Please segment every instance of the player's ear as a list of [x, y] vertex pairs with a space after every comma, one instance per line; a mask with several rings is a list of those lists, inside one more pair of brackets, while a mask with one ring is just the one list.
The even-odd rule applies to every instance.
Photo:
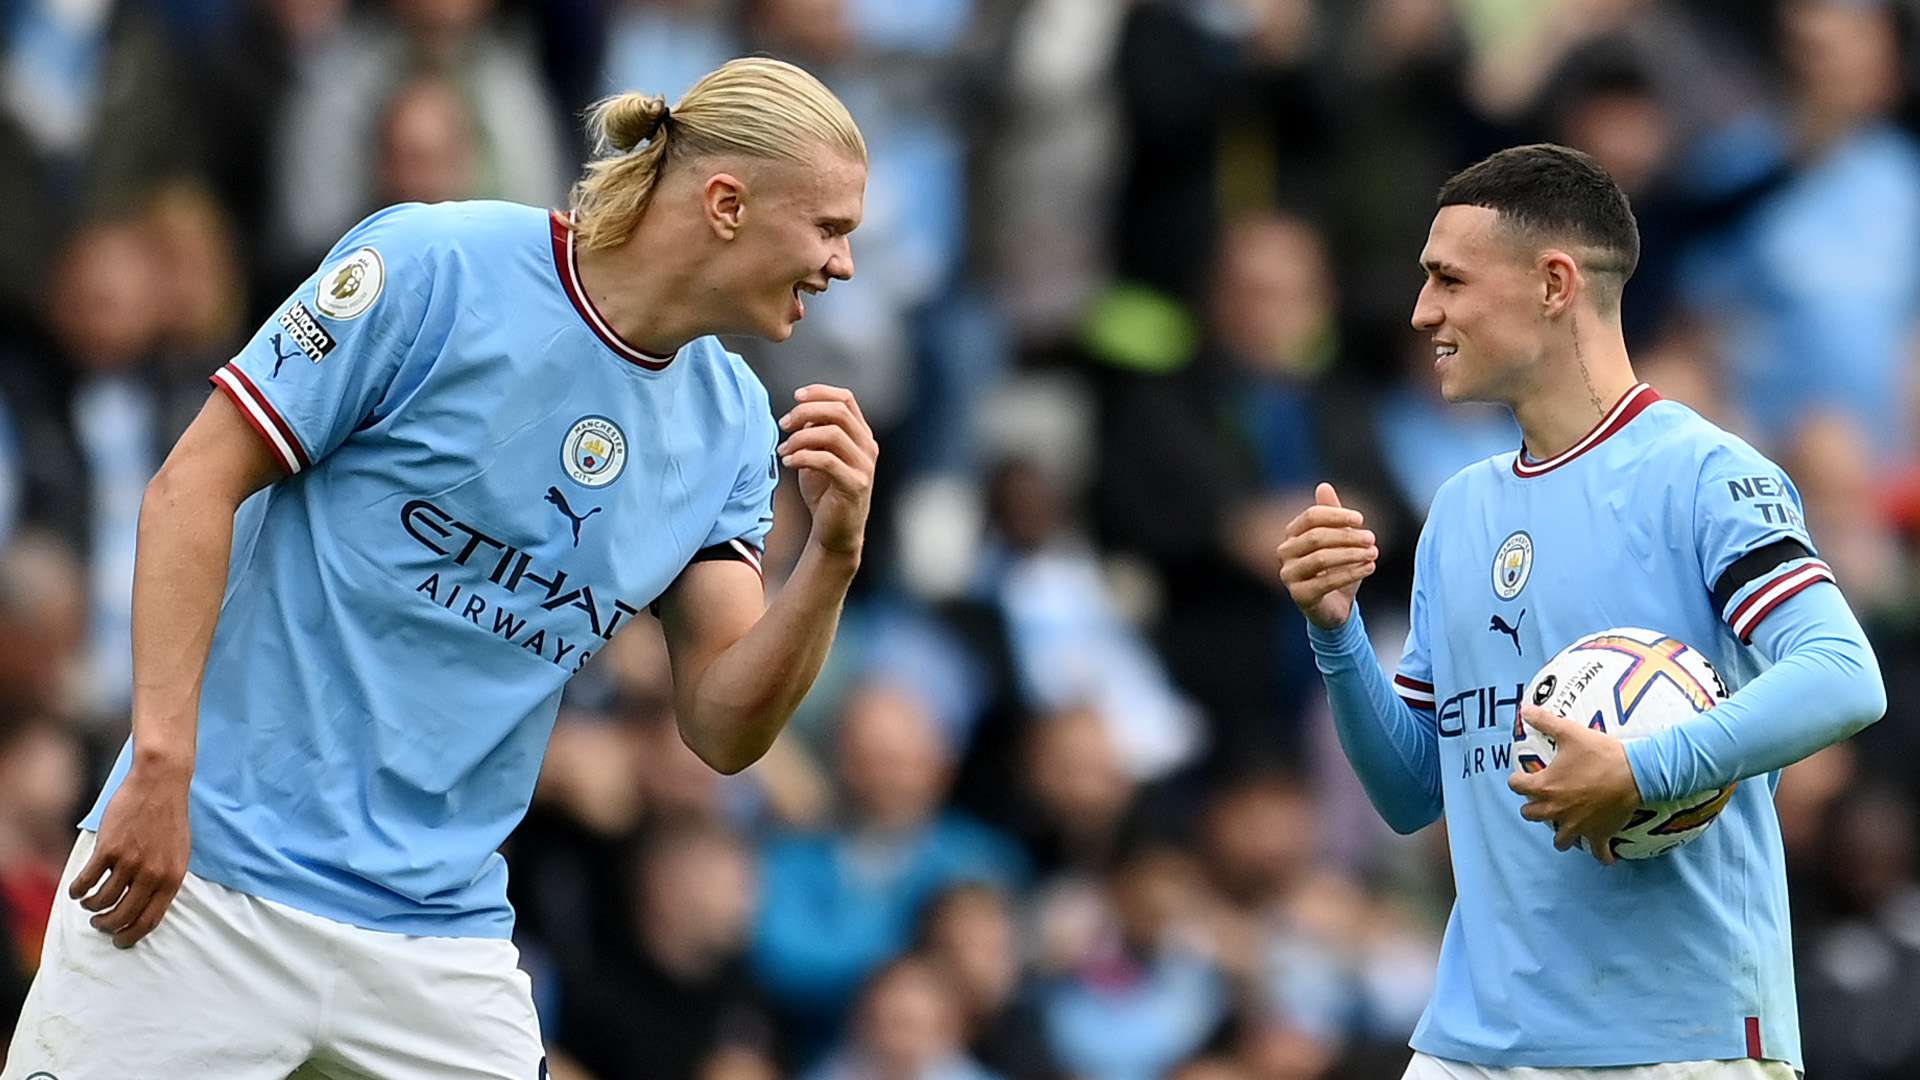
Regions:
[[1564, 251], [1549, 249], [1540, 256], [1537, 264], [1542, 288], [1542, 314], [1549, 318], [1561, 316], [1570, 310], [1584, 284], [1576, 262]]
[[703, 190], [703, 207], [708, 224], [720, 239], [733, 240], [744, 220], [746, 184], [733, 174], [723, 172], [710, 175]]

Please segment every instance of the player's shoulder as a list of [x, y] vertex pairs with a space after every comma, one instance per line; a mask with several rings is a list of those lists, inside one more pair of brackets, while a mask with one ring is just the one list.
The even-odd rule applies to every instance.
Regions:
[[403, 203], [383, 208], [360, 221], [342, 237], [329, 254], [329, 261], [346, 257], [363, 248], [372, 246], [386, 261], [438, 262], [453, 254], [464, 256], [459, 262], [481, 269], [489, 265], [484, 257], [506, 247], [516, 247], [538, 242], [546, 236], [547, 210], [493, 199], [434, 203]]
[[707, 384], [708, 392], [727, 419], [749, 426], [760, 418], [771, 416], [770, 396], [759, 376], [740, 354], [728, 349], [715, 336], [703, 336], [683, 346], [676, 363], [686, 362], [696, 378]]
[[1740, 436], [1721, 427], [1682, 402], [1663, 398], [1647, 408], [1638, 423], [1629, 428], [1644, 450], [1643, 461], [1677, 478], [1734, 472], [1762, 474], [1779, 472], [1778, 466]]

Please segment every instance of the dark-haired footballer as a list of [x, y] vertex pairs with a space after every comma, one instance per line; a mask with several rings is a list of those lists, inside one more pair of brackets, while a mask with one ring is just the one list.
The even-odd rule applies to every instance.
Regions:
[[[1434, 995], [1413, 1036], [1411, 1079], [1791, 1080], [1801, 1066], [1783, 850], [1772, 794], [1781, 768], [1874, 722], [1886, 696], [1872, 651], [1803, 524], [1799, 496], [1783, 471], [1745, 443], [1635, 379], [1620, 330], [1621, 292], [1638, 259], [1638, 230], [1625, 196], [1590, 156], [1560, 146], [1532, 145], [1501, 151], [1447, 181], [1420, 264], [1426, 275], [1411, 321], [1431, 336], [1445, 398], [1506, 404], [1523, 430], [1524, 446], [1463, 469], [1437, 492], [1417, 548], [1410, 638], [1391, 684], [1374, 659], [1354, 598], [1378, 558], [1374, 537], [1325, 483], [1277, 551], [1292, 596], [1306, 614], [1343, 745], [1378, 811], [1400, 833], [1446, 818], [1458, 897], [1445, 934]], [[1682, 676], [1670, 658], [1688, 647], [1707, 655], [1733, 691], [1713, 710], [1630, 744], [1523, 702], [1523, 686], [1547, 659], [1580, 636], [1619, 625], [1667, 633], [1621, 685]], [[1741, 780], [1716, 824], [1692, 844], [1650, 861], [1616, 862], [1606, 841], [1644, 805], [1679, 799]], [[1513, 774], [1510, 743], [1518, 716], [1558, 741], [1556, 760], [1537, 774]], [[1599, 858], [1561, 855], [1584, 837]]]

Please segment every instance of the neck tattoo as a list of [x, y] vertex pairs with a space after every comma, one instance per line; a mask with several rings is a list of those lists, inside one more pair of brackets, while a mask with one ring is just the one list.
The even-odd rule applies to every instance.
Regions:
[[1572, 334], [1572, 346], [1575, 359], [1597, 419], [1605, 414], [1606, 408], [1595, 388], [1581, 349], [1576, 326]]

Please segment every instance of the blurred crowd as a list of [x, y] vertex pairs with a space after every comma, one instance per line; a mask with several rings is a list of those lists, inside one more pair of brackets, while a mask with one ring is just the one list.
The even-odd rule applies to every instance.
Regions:
[[[1624, 309], [1641, 376], [1781, 460], [1798, 483], [1813, 534], [1878, 647], [1894, 705], [1876, 728], [1788, 770], [1781, 787], [1809, 1074], [1824, 1080], [1920, 1077], [1919, 771], [1920, 613], [1920, 4], [1840, 0], [0, 0], [0, 1025], [10, 1031], [77, 821], [128, 729], [130, 584], [142, 487], [209, 392], [205, 381], [353, 221], [390, 202], [490, 197], [561, 207], [583, 156], [582, 107], [619, 89], [678, 94], [720, 61], [751, 51], [802, 62], [845, 98], [873, 154], [855, 281], [819, 298], [789, 344], [736, 343], [775, 393], [817, 380], [855, 388], [886, 449], [866, 561], [826, 674], [769, 758], [735, 778], [712, 775], [678, 741], [658, 628], [636, 624], [571, 684], [530, 817], [509, 843], [513, 899], [557, 1078], [752, 1080], [1391, 1080], [1428, 992], [1451, 886], [1442, 827], [1401, 839], [1377, 822], [1330, 737], [1322, 692], [1271, 551], [1317, 480], [1331, 479], [1381, 536], [1382, 570], [1360, 594], [1387, 663], [1399, 656], [1414, 541], [1432, 492], [1455, 468], [1518, 443], [1504, 411], [1439, 402], [1428, 343], [1407, 326], [1434, 191], [1450, 172], [1505, 144], [1553, 139], [1597, 154], [1633, 199], [1647, 249]], [[786, 486], [767, 562], [774, 590], [806, 537], [806, 510]]]

